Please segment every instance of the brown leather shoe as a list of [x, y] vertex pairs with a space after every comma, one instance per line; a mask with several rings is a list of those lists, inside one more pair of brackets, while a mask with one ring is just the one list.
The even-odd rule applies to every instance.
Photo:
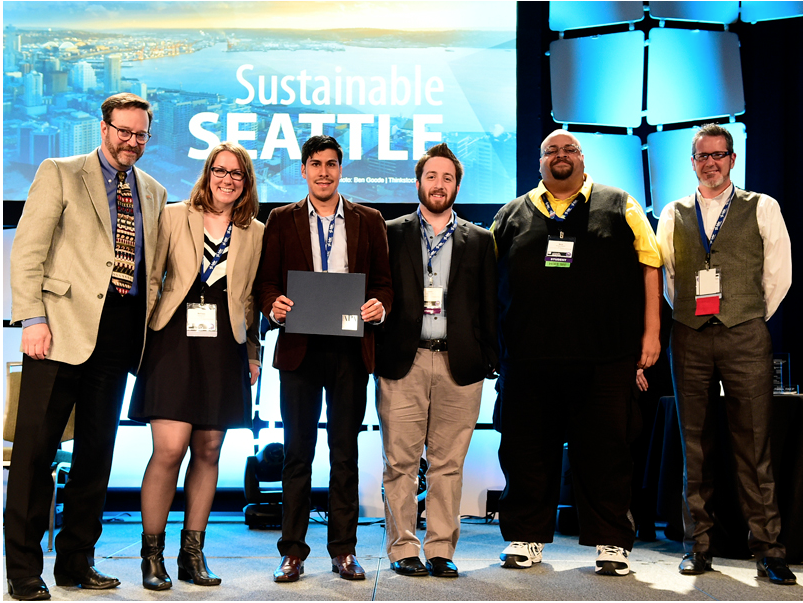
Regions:
[[283, 556], [280, 564], [273, 574], [274, 580], [276, 582], [294, 582], [299, 580], [300, 575], [304, 573], [303, 560], [296, 556], [288, 555], [287, 556]]
[[353, 554], [344, 554], [332, 558], [332, 571], [338, 573], [340, 577], [349, 580], [365, 580], [365, 572]]

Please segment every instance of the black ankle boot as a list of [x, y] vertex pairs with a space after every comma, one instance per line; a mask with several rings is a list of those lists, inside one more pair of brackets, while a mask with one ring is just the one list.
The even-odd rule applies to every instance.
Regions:
[[180, 580], [191, 581], [196, 585], [213, 586], [221, 584], [221, 579], [209, 571], [203, 551], [205, 531], [181, 530], [181, 548], [177, 560], [179, 572], [178, 576]]
[[143, 587], [150, 590], [165, 590], [171, 588], [172, 582], [165, 568], [163, 554], [165, 543], [165, 532], [158, 534], [148, 534], [142, 533], [141, 565], [143, 580]]

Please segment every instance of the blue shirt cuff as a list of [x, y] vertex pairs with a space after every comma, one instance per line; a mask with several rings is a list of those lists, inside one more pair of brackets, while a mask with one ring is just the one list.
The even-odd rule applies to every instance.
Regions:
[[25, 328], [34, 325], [39, 324], [43, 324], [41, 323], [47, 324], [47, 318], [43, 316], [39, 317], [36, 317], [22, 320], [22, 327]]

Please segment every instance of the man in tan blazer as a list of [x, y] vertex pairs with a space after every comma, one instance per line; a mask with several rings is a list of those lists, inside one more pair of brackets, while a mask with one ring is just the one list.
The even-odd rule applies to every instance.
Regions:
[[135, 95], [124, 93], [109, 97], [102, 105], [101, 146], [87, 155], [43, 161], [32, 183], [11, 251], [12, 323], [22, 323], [23, 373], [12, 463], [8, 481], [5, 531], [8, 587], [13, 598], [32, 601], [51, 598], [42, 577], [43, 559], [40, 542], [47, 526], [53, 485], [49, 468], [73, 406], [76, 410], [75, 439], [70, 478], [64, 490], [64, 524], [56, 540], [55, 584], [95, 589], [115, 588], [119, 581], [94, 569], [94, 546], [101, 533], [101, 518], [111, 466], [116, 430], [129, 370], [136, 370], [144, 343], [149, 274], [154, 256], [159, 215], [167, 200], [166, 190], [150, 176], [132, 167], [143, 153], [150, 134], [152, 111], [148, 102]]

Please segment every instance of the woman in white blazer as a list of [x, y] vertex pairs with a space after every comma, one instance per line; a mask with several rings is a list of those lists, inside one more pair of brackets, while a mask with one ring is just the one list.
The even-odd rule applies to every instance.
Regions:
[[261, 254], [264, 225], [257, 220], [258, 201], [254, 168], [247, 151], [238, 144], [224, 142], [212, 149], [188, 201], [167, 206], [161, 215], [151, 288], [148, 342], [132, 397], [129, 418], [152, 424], [153, 452], [144, 476], [141, 490], [143, 587], [152, 590], [165, 590], [173, 585], [164, 567], [163, 554], [168, 513], [174, 497], [180, 467], [188, 448], [191, 455], [184, 482], [185, 512], [178, 563], [178, 577], [204, 586], [218, 585], [222, 581], [209, 570], [202, 550], [208, 519], [217, 483], [219, 454], [227, 428], [251, 427], [251, 389], [259, 373], [259, 315], [251, 291]]

